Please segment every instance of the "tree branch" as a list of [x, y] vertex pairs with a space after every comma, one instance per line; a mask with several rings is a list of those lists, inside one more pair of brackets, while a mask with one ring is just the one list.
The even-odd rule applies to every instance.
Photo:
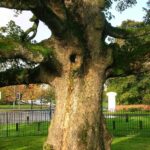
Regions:
[[40, 73], [40, 68], [39, 66], [33, 69], [22, 69], [24, 68], [18, 69], [9, 69], [3, 72], [0, 72], [0, 87], [12, 85], [26, 84], [37, 83], [42, 83], [43, 81], [41, 80]]
[[44, 22], [48, 27], [52, 30], [53, 34], [57, 35], [62, 36], [66, 29], [66, 21], [67, 17], [65, 7], [63, 3], [64, 2], [59, 0], [57, 1], [39, 0], [5, 0], [1, 0], [0, 3], [0, 7], [8, 8], [12, 9], [23, 10], [29, 10], [33, 12], [37, 18]]
[[55, 36], [62, 37], [64, 32], [65, 32], [66, 28], [66, 21], [61, 19], [61, 18], [54, 13], [50, 8], [44, 5], [42, 5], [34, 9], [32, 9], [33, 14], [47, 25], [52, 32]]
[[30, 1], [32, 0], [1, 0], [0, 3], [0, 7], [9, 8], [10, 9], [25, 10], [30, 10], [36, 7], [37, 7], [38, 3], [38, 1], [34, 0]]
[[28, 63], [36, 63], [40, 64], [41, 68], [45, 70], [43, 74], [46, 74], [47, 71], [50, 77], [52, 73], [53, 76], [60, 76], [62, 71], [62, 65], [57, 57], [58, 57], [57, 54], [58, 49], [57, 46], [58, 43], [56, 42], [54, 38], [50, 38], [52, 39], [49, 39], [37, 44], [31, 44], [16, 42], [12, 40], [4, 39], [0, 39], [0, 59], [1, 61], [5, 61], [8, 59], [21, 59]]
[[[105, 36], [109, 35], [110, 36], [114, 37], [115, 38], [127, 39], [132, 38], [136, 38], [147, 35], [150, 35], [150, 27], [148, 26], [146, 26], [142, 28], [143, 27], [139, 28], [135, 28], [133, 31], [133, 27], [131, 30], [130, 28], [128, 29], [121, 28], [117, 27], [113, 27], [111, 24], [106, 21], [106, 25], [104, 31]], [[143, 31], [144, 29], [144, 33]]]
[[32, 68], [15, 68], [7, 69], [4, 71], [0, 72], [0, 87], [2, 87], [12, 85], [29, 84], [37, 84], [39, 83], [52, 84], [54, 80], [58, 75], [53, 68], [49, 68], [48, 72], [45, 64], [41, 64], [36, 67]]
[[[26, 30], [21, 37], [22, 42], [24, 42], [28, 41], [28, 42], [32, 40], [36, 35], [37, 34], [37, 30], [39, 23], [39, 19], [35, 16], [33, 15], [31, 19], [30, 18], [31, 23], [32, 21], [33, 23], [32, 27]], [[28, 34], [32, 33], [32, 35], [31, 36]]]
[[107, 36], [107, 35], [111, 36], [115, 38], [119, 38], [124, 39], [131, 37], [131, 34], [128, 30], [117, 27], [113, 27], [111, 24], [106, 21], [106, 23], [104, 31], [105, 36]]
[[[24, 45], [19, 42], [16, 42], [12, 40], [2, 39], [0, 39], [0, 59], [15, 59], [19, 58], [35, 63], [40, 63], [44, 61], [45, 59], [45, 57], [40, 50], [41, 47], [42, 49], [42, 46], [32, 44]], [[36, 48], [37, 51], [33, 50]], [[39, 47], [39, 51], [38, 49]]]
[[141, 73], [150, 72], [150, 46], [149, 48], [150, 42], [147, 42], [143, 43], [143, 41], [135, 41], [138, 42], [133, 44], [135, 45], [133, 48], [132, 43], [130, 46], [129, 44], [121, 46], [114, 44], [115, 51], [113, 51], [113, 55], [114, 61], [112, 65], [112, 66], [109, 67], [106, 74], [107, 77], [112, 77], [125, 76], [133, 74], [137, 74]]

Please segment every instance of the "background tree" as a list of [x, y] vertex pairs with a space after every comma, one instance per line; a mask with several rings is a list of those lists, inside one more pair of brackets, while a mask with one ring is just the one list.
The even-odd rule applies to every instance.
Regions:
[[3, 101], [5, 104], [15, 102], [17, 99], [17, 95], [20, 99], [21, 100], [31, 100], [38, 99], [41, 95], [41, 93], [40, 86], [34, 85], [28, 85], [30, 86], [22, 85], [18, 85], [16, 86], [9, 86], [0, 88], [0, 90], [2, 93]]
[[45, 99], [46, 102], [50, 102], [52, 100], [54, 103], [55, 101], [55, 94], [53, 89], [50, 86], [42, 87], [46, 85], [29, 84], [31, 85], [25, 85], [9, 86], [0, 88], [0, 90], [2, 94], [2, 100], [1, 102], [5, 104], [14, 102], [15, 101], [16, 101], [17, 94], [20, 94], [20, 100], [24, 100], [24, 101], [28, 100], [32, 100]]
[[[109, 14], [108, 9], [115, 0], [75, 0], [77, 1], [69, 0], [43, 0], [33, 1], [13, 0], [1, 0], [0, 7], [22, 10], [31, 10], [36, 17], [38, 19], [44, 22], [52, 32], [52, 37], [37, 44], [30, 43], [25, 40], [19, 41], [12, 39], [7, 39], [1, 38], [0, 43], [0, 61], [4, 63], [20, 59], [27, 65], [19, 65], [15, 68], [5, 68], [0, 73], [0, 86], [6, 86], [16, 84], [46, 83], [51, 85], [55, 88], [55, 92], [57, 101], [56, 109], [54, 117], [50, 126], [47, 140], [44, 146], [45, 150], [51, 149], [60, 150], [87, 150], [91, 149], [96, 150], [110, 149], [110, 137], [107, 132], [104, 124], [101, 107], [102, 99], [103, 84], [107, 76], [118, 75], [115, 71], [106, 71], [112, 66], [113, 58], [117, 59], [116, 55], [120, 52], [118, 46], [115, 44], [108, 45], [105, 40], [108, 35], [117, 38], [130, 38], [134, 36], [136, 39], [143, 34], [147, 33], [146, 28], [141, 30], [146, 32], [134, 32], [134, 30], [129, 30], [121, 28], [114, 28], [106, 19], [103, 12], [104, 10]], [[120, 11], [122, 11], [131, 6], [136, 4], [136, 0], [118, 0], [116, 8]], [[114, 52], [113, 48], [117, 49]], [[134, 70], [134, 67], [129, 71]], [[112, 56], [112, 50], [114, 54]], [[31, 66], [27, 64], [32, 64]]]
[[[117, 99], [118, 97], [118, 104], [138, 104], [142, 103], [145, 104], [149, 104], [150, 99], [149, 90], [150, 85], [149, 84], [150, 78], [149, 80], [150, 68], [150, 56], [149, 58], [150, 52], [150, 47], [149, 49], [150, 43], [149, 44], [150, 39], [150, 35], [148, 34], [149, 30], [149, 24], [145, 24], [145, 22], [136, 22], [131, 20], [127, 20], [122, 23], [121, 27], [134, 31], [140, 28], [137, 32], [142, 32], [139, 34], [143, 35], [137, 38], [139, 39], [135, 38], [121, 39], [117, 39], [116, 42], [118, 44], [118, 48], [116, 48], [117, 52], [114, 52], [114, 57], [117, 57], [114, 61], [114, 67], [113, 71], [114, 73], [119, 75], [121, 77], [116, 78], [112, 78], [107, 81], [108, 85], [108, 91], [116, 91], [118, 94]], [[147, 34], [141, 34], [146, 32], [147, 30]]]
[[126, 77], [122, 77], [112, 78], [108, 79], [107, 84], [107, 92], [110, 91], [118, 92], [117, 93], [117, 104], [150, 104], [150, 82], [150, 78], [149, 74], [145, 73], [143, 73], [139, 75], [131, 75]]
[[145, 12], [146, 10], [146, 15], [144, 17], [144, 21], [146, 24], [150, 24], [150, 0], [148, 0], [147, 4], [147, 8], [144, 8]]
[[41, 91], [41, 97], [47, 101], [45, 102], [50, 102], [50, 104], [54, 104], [55, 106], [56, 102], [55, 92], [54, 89], [50, 86], [49, 86], [45, 89], [44, 87]]

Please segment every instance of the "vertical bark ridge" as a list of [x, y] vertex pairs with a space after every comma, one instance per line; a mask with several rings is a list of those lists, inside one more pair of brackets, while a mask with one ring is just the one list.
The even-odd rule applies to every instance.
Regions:
[[101, 63], [100, 65], [96, 64], [92, 64], [88, 72], [85, 76], [81, 78], [72, 76], [71, 71], [69, 73], [66, 73], [55, 84], [60, 84], [57, 86], [56, 93], [58, 101], [54, 119], [53, 120], [50, 128], [49, 129], [49, 136], [47, 140], [47, 143], [51, 149], [58, 150], [103, 150], [105, 146], [104, 142], [102, 143], [100, 137], [104, 137], [101, 129], [103, 125], [100, 115], [101, 115], [100, 102], [100, 97], [102, 89], [103, 84], [103, 80], [105, 72], [105, 68]]
[[[69, 12], [77, 23], [83, 27], [83, 31], [84, 35], [80, 35], [85, 39], [82, 41], [87, 41], [83, 44], [84, 48], [80, 52], [83, 58], [86, 52], [87, 54], [86, 48], [89, 52], [88, 63], [86, 58], [80, 63], [85, 64], [83, 63], [87, 62], [86, 71], [87, 72], [80, 76], [74, 74], [78, 69], [81, 70], [81, 65], [79, 65], [77, 69], [72, 68], [75, 63], [75, 56], [72, 52], [76, 52], [76, 49], [79, 49], [79, 44], [70, 44], [74, 42], [64, 44], [61, 48], [63, 49], [60, 56], [61, 58], [65, 58], [63, 64], [64, 69], [61, 77], [56, 79], [55, 83], [57, 102], [56, 110], [54, 118], [49, 129], [49, 134], [47, 139], [46, 144], [50, 148], [54, 150], [108, 150], [109, 146], [107, 135], [102, 115], [101, 106], [101, 98], [103, 86], [103, 83], [105, 79], [105, 71], [109, 64], [108, 60], [109, 56], [109, 52], [103, 47], [102, 39], [102, 35], [105, 24], [105, 21], [103, 13], [99, 11], [103, 5], [104, 0], [93, 0], [92, 2], [89, 0], [79, 0], [75, 3], [77, 7], [71, 7], [74, 5], [71, 5], [72, 1], [68, 1], [71, 3], [67, 6]], [[75, 35], [69, 35], [75, 43], [80, 41]], [[73, 54], [71, 58], [70, 57], [71, 54]], [[69, 57], [71, 61], [69, 63]], [[106, 142], [104, 138], [107, 138]]]

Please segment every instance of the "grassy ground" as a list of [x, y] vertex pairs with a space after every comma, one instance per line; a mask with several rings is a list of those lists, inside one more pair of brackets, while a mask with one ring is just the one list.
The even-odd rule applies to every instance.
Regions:
[[[27, 136], [23, 137], [16, 137], [0, 138], [0, 150], [42, 150], [42, 148], [43, 144], [46, 139], [46, 137], [44, 136]], [[150, 138], [145, 137], [129, 136], [127, 137], [117, 137], [113, 139], [111, 150], [150, 150], [150, 141], [149, 143]]]
[[6, 125], [0, 124], [0, 137], [17, 136], [27, 136], [42, 135], [46, 135], [48, 130], [49, 122], [45, 122], [47, 121], [43, 122], [39, 122], [29, 123], [30, 124], [26, 123], [22, 123], [17, 125], [15, 124], [10, 124]]
[[4, 138], [0, 138], [0, 150], [42, 150], [42, 148], [43, 144], [46, 139], [46, 137], [44, 136], [32, 136], [28, 137], [24, 136], [26, 137], [12, 137]]
[[113, 139], [111, 150], [150, 150], [150, 138], [146, 137], [134, 136], [130, 136], [126, 137], [117, 137]]

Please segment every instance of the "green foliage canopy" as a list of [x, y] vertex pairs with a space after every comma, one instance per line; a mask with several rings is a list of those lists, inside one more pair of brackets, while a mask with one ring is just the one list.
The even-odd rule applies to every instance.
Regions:
[[150, 104], [150, 75], [149, 73], [145, 73], [138, 76], [134, 75], [133, 75], [126, 77], [124, 77], [112, 78], [107, 81], [107, 85], [108, 87], [107, 92], [112, 91], [117, 92], [117, 103], [120, 104]]
[[148, 57], [150, 50], [150, 36], [149, 32], [150, 30], [150, 26], [149, 24], [145, 25], [144, 22], [137, 22], [130, 20], [129, 20], [122, 22], [121, 28], [122, 28], [135, 33], [135, 34], [133, 37], [122, 40], [123, 39], [116, 39], [116, 46], [114, 51], [113, 52], [114, 59], [113, 68], [113, 73], [119, 76], [120, 75], [131, 74], [140, 72], [143, 66], [142, 67], [142, 63], [146, 61], [146, 60], [149, 61], [147, 57]]

